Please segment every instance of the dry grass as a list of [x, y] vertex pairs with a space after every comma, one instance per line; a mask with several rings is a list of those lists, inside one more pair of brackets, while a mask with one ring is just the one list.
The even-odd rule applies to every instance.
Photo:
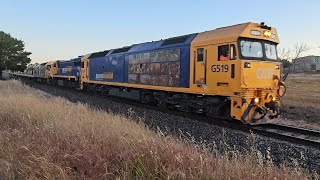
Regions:
[[[215, 156], [202, 147], [171, 137], [161, 135], [161, 132], [155, 133], [144, 126], [126, 118], [90, 108], [83, 104], [74, 104], [64, 99], [50, 96], [44, 93], [22, 85], [16, 81], [0, 81], [0, 177], [6, 179], [143, 179], [305, 179], [311, 177], [298, 168], [290, 169], [283, 166], [279, 168], [275, 167], [270, 163], [263, 165], [259, 164], [255, 155], [249, 156], [234, 155], [232, 159], [225, 156]], [[250, 153], [255, 154], [255, 150]]]
[[287, 94], [283, 97], [284, 109], [284, 117], [287, 118], [279, 122], [296, 125], [304, 127], [308, 127], [320, 129], [320, 74], [307, 74], [301, 73], [299, 74], [291, 74], [288, 78], [286, 82], [287, 88]]
[[286, 96], [284, 98], [287, 104], [301, 106], [307, 107], [311, 106], [320, 108], [320, 74], [294, 74], [290, 75], [286, 82], [288, 89]]

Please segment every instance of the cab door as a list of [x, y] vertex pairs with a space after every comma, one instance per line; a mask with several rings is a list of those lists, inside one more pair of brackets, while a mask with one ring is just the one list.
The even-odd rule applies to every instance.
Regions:
[[83, 87], [83, 83], [86, 81], [88, 81], [89, 73], [89, 60], [86, 58], [85, 58], [81, 60], [81, 64], [80, 79], [80, 88], [82, 91]]
[[88, 80], [88, 62], [89, 64], [88, 59], [83, 59], [81, 62], [81, 79], [84, 80]]
[[211, 50], [208, 54], [208, 59], [210, 59], [210, 62], [208, 62], [208, 71], [207, 76], [208, 80], [208, 86], [210, 93], [222, 96], [233, 96], [240, 93], [239, 85], [241, 80], [239, 74], [239, 70], [236, 69], [240, 67], [236, 64], [238, 64], [236, 48], [235, 44], [230, 43], [226, 43], [222, 44], [218, 44], [209, 46]]
[[193, 84], [198, 85], [196, 86], [200, 87], [206, 84], [206, 73], [207, 55], [207, 50], [208, 49], [200, 47], [202, 48], [197, 48], [195, 52], [194, 50], [194, 75]]
[[54, 62], [51, 68], [51, 74], [52, 78], [53, 76], [58, 74], [58, 63], [56, 62]]

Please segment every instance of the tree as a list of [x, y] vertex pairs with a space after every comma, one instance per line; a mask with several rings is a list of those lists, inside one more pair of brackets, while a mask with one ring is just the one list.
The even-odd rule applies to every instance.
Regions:
[[296, 43], [293, 48], [294, 49], [289, 48], [285, 49], [287, 48], [278, 49], [278, 56], [280, 60], [284, 60], [288, 61], [288, 62], [296, 59], [300, 57], [304, 52], [308, 50], [308, 46], [304, 43]]
[[281, 59], [280, 61], [283, 65], [283, 69], [284, 67], [285, 69], [291, 67], [293, 65], [292, 62], [289, 61], [285, 59]]
[[[300, 58], [303, 53], [308, 50], [308, 46], [304, 43], [296, 43], [293, 49], [284, 49], [286, 48], [280, 49], [278, 51], [278, 56], [280, 60], [283, 64], [283, 67], [286, 69], [284, 74], [283, 77], [283, 81], [285, 81], [288, 76], [291, 72], [295, 72], [296, 65], [295, 64], [295, 59]], [[289, 60], [293, 61], [293, 63], [292, 64]]]
[[24, 50], [24, 42], [15, 38], [14, 38], [9, 34], [2, 31], [0, 31], [0, 71], [7, 69], [14, 71], [23, 71], [31, 60], [28, 56], [32, 54], [31, 53]]

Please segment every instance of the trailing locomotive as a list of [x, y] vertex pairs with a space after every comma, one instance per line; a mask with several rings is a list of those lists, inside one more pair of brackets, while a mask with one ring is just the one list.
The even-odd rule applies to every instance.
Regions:
[[196, 113], [203, 113], [210, 117], [229, 118], [239, 120], [245, 123], [253, 124], [268, 123], [270, 119], [277, 118], [281, 112], [281, 105], [280, 98], [284, 93], [281, 87], [285, 87], [280, 76], [281, 64], [278, 59], [276, 47], [279, 42], [276, 29], [267, 26], [263, 23], [246, 23], [237, 25], [215, 29], [215, 30], [181, 36], [163, 40], [131, 45], [126, 47], [88, 54], [69, 61], [54, 61], [34, 68], [33, 76], [27, 77], [57, 85], [73, 87], [86, 91], [121, 97], [159, 106], [175, 108], [182, 111]]

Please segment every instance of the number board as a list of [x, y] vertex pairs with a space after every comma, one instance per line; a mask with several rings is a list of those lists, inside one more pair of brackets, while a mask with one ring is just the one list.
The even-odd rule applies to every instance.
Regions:
[[212, 65], [211, 69], [213, 73], [214, 72], [228, 72], [229, 70], [229, 66], [227, 65]]

